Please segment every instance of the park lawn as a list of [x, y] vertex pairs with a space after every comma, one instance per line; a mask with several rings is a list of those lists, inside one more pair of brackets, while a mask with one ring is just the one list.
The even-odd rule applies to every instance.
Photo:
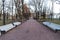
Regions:
[[49, 19], [46, 19], [47, 21], [55, 23], [60, 25], [60, 20], [58, 19], [51, 19], [53, 20]]
[[4, 25], [3, 24], [2, 20], [1, 22], [0, 20], [0, 26]]
[[[5, 23], [8, 24], [12, 22], [12, 20], [6, 20]], [[3, 24], [3, 20], [0, 20], [0, 26], [4, 25]]]

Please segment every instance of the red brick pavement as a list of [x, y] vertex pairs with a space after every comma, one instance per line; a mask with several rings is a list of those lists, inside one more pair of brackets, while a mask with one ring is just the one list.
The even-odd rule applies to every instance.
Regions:
[[32, 19], [29, 20], [21, 25], [12, 30], [8, 32], [4, 35], [3, 34], [0, 38], [0, 40], [60, 40], [60, 32], [55, 33], [51, 30], [48, 28], [47, 28], [41, 24], [36, 21]]

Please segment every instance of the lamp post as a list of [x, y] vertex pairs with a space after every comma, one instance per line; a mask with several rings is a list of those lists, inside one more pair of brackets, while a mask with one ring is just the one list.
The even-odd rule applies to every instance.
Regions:
[[5, 25], [5, 17], [4, 8], [4, 4], [5, 0], [2, 0], [3, 4], [3, 25]]
[[51, 19], [52, 21], [53, 16], [53, 12], [54, 2], [55, 1], [51, 0], [52, 2], [52, 8]]
[[[24, 0], [21, 0], [22, 2], [22, 16], [24, 12], [23, 6], [24, 2]], [[21, 22], [23, 21], [23, 15], [22, 17], [22, 21]]]
[[12, 25], [13, 23], [13, 0], [12, 1]]
[[17, 0], [14, 0], [15, 4], [15, 8], [16, 20], [17, 22]]
[[24, 11], [23, 8], [23, 6], [24, 0], [22, 0], [22, 13]]

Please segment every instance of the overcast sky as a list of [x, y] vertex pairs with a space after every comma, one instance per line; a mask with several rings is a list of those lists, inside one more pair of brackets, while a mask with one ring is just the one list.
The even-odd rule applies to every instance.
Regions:
[[[54, 6], [53, 9], [54, 13], [59, 13], [60, 11], [60, 4], [56, 4], [57, 2], [58, 1], [54, 2]], [[49, 0], [47, 5], [49, 8], [49, 5], [50, 3], [50, 7], [52, 2], [50, 1]], [[25, 0], [25, 4], [26, 2], [28, 5], [29, 1], [30, 0]], [[34, 10], [34, 8], [35, 7], [31, 6], [31, 9]]]

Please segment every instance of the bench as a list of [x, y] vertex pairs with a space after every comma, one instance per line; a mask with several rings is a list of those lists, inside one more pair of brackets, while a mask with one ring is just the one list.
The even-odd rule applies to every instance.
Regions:
[[[14, 22], [13, 24], [11, 23], [10, 24], [4, 25], [3, 26], [0, 26], [0, 35], [5, 33], [5, 32], [7, 32], [12, 29], [21, 24], [21, 22]], [[14, 24], [14, 25], [13, 25]]]
[[48, 22], [43, 22], [43, 24], [47, 26], [53, 30], [56, 31], [60, 31], [60, 25], [54, 23]]
[[11, 25], [13, 24], [8, 24], [6, 25], [0, 26], [0, 33], [4, 33], [10, 30], [16, 26]]
[[21, 22], [15, 22], [13, 23], [15, 27], [16, 26], [17, 26], [21, 24]]

